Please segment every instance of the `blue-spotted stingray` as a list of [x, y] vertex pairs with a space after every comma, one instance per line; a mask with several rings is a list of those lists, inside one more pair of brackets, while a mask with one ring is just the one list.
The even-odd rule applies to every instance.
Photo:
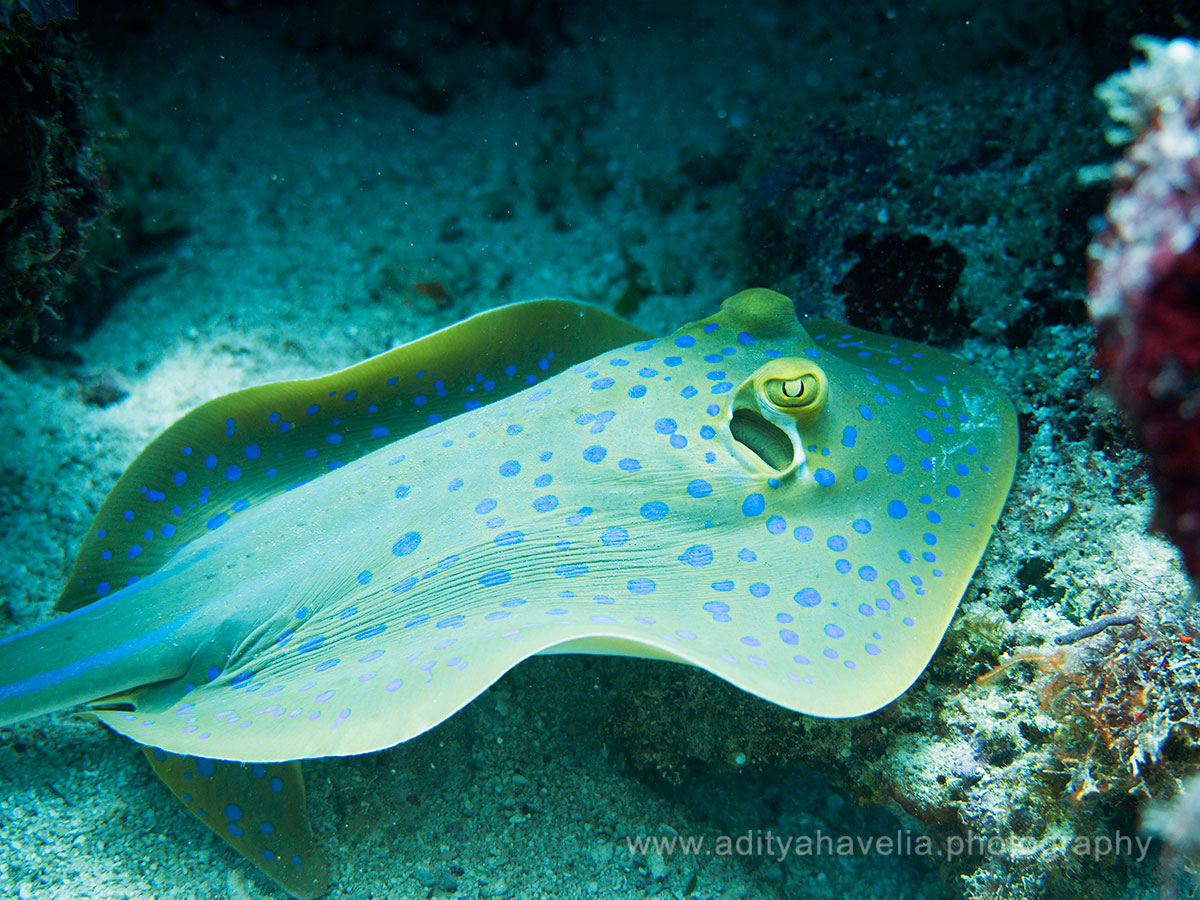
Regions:
[[1017, 446], [1014, 408], [991, 382], [945, 352], [824, 321], [798, 322], [791, 300], [761, 288], [731, 296], [716, 313], [659, 340], [596, 308], [555, 299], [504, 306], [325, 377], [255, 387], [207, 402], [152, 441], [118, 482], [89, 530], [57, 608], [65, 614], [0, 642], [0, 725], [75, 705], [143, 746], [154, 769], [197, 817], [297, 898], [317, 897], [329, 887], [328, 867], [309, 830], [299, 759], [370, 752], [405, 741], [443, 721], [531, 654], [568, 652], [629, 655], [691, 664], [784, 707], [819, 716], [856, 716], [875, 710], [904, 692], [927, 665], [989, 540], [1013, 478]]

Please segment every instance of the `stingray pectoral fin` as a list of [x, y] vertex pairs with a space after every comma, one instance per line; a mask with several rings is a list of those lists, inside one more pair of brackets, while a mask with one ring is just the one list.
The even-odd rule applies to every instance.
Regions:
[[202, 823], [208, 826], [242, 856], [299, 900], [309, 900], [327, 892], [329, 885], [328, 864], [315, 843], [307, 815], [304, 784], [299, 762], [248, 764], [171, 754], [150, 746], [142, 748], [156, 774]]
[[683, 658], [677, 653], [645, 642], [607, 635], [595, 635], [578, 638], [554, 645], [540, 651], [538, 655], [579, 654], [621, 656], [690, 664], [689, 660]]
[[603, 352], [650, 336], [646, 332], [596, 307], [565, 300], [537, 300], [496, 308], [334, 373], [317, 378], [260, 385], [215, 399], [186, 414], [147, 446], [112, 489], [87, 535], [55, 609], [74, 610], [155, 571], [182, 545], [213, 530], [234, 515], [434, 423], [504, 398]]

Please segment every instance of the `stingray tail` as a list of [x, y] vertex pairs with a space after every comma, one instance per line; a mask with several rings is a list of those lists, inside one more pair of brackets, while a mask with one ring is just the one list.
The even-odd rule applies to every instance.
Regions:
[[155, 681], [181, 676], [186, 670], [191, 653], [188, 640], [181, 640], [181, 631], [194, 614], [193, 610], [158, 616], [148, 615], [144, 604], [131, 603], [122, 590], [91, 604], [20, 633], [0, 639], [0, 726], [103, 698]]

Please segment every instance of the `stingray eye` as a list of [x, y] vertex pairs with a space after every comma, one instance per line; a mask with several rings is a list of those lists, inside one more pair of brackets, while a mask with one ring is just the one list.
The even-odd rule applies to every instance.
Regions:
[[774, 407], [781, 410], [794, 413], [810, 409], [822, 403], [827, 393], [822, 372], [814, 365], [797, 366], [787, 371], [772, 372], [770, 377], [764, 380], [762, 388], [765, 399]]

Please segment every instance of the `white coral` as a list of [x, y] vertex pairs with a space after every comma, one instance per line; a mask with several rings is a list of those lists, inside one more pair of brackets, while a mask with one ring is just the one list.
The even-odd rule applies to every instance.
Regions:
[[1127, 127], [1108, 130], [1106, 137], [1111, 143], [1121, 145], [1129, 142], [1145, 131], [1156, 119], [1176, 113], [1186, 103], [1200, 101], [1200, 48], [1192, 41], [1181, 38], [1168, 41], [1142, 34], [1132, 40], [1134, 47], [1145, 55], [1147, 61], [1133, 64], [1129, 70], [1112, 76], [1099, 86], [1094, 93], [1106, 104], [1111, 119]]
[[1200, 139], [1196, 130], [1200, 112], [1200, 47], [1188, 39], [1163, 40], [1140, 35], [1133, 44], [1146, 55], [1146, 61], [1109, 78], [1095, 90], [1118, 126], [1106, 134], [1114, 144], [1130, 144], [1124, 158], [1111, 167], [1115, 190], [1107, 212], [1108, 227], [1089, 247], [1093, 278], [1088, 302], [1094, 320], [1130, 314], [1126, 307], [1165, 275], [1177, 256], [1193, 245], [1200, 234]]

